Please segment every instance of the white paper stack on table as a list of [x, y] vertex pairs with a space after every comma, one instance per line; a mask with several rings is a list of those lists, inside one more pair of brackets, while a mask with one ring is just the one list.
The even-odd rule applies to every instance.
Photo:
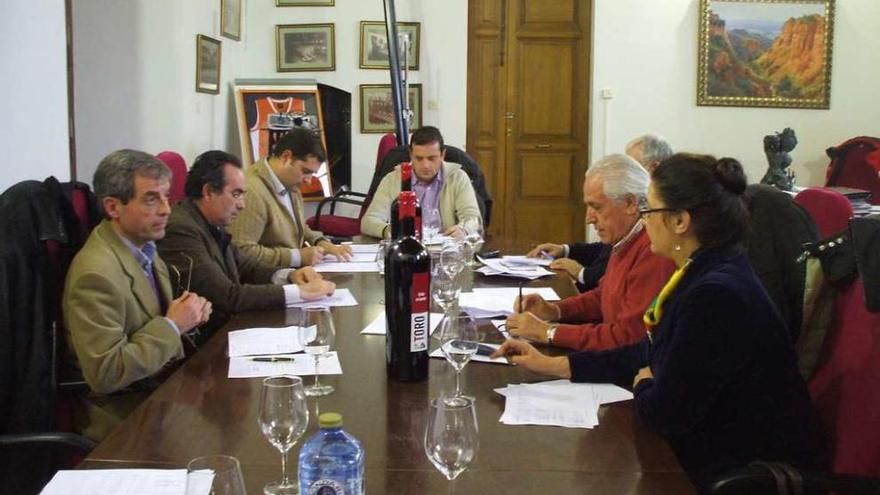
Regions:
[[527, 279], [532, 280], [546, 276], [553, 275], [553, 272], [546, 269], [536, 263], [526, 263], [521, 260], [507, 261], [503, 259], [486, 259], [478, 257], [479, 261], [485, 265], [477, 270], [474, 270], [485, 275], [500, 275]]
[[537, 425], [558, 426], [574, 428], [592, 428], [598, 425], [598, 407], [603, 404], [632, 399], [632, 393], [615, 385], [605, 384], [572, 383], [568, 380], [557, 380], [533, 384], [509, 385], [505, 388], [494, 389], [500, 394], [506, 396], [506, 406], [499, 422], [511, 425]]
[[41, 495], [179, 495], [191, 493], [201, 495], [210, 493], [213, 475], [200, 477], [197, 490], [187, 490], [187, 471], [183, 469], [98, 469], [96, 470], [59, 470], [52, 479], [41, 491]]
[[[519, 294], [519, 289], [515, 287], [505, 287], [501, 288], [474, 288], [472, 292], [460, 294], [459, 305], [463, 310], [475, 318], [488, 318], [496, 316], [506, 316], [513, 313], [513, 306], [516, 298]], [[548, 301], [556, 301], [560, 299], [553, 288], [545, 287], [536, 288], [532, 287], [523, 287], [522, 295], [538, 294]]]
[[[254, 328], [229, 332], [229, 344], [228, 353], [230, 358], [228, 378], [246, 378], [271, 376], [280, 374], [301, 375], [315, 375], [314, 356], [302, 354], [299, 333], [310, 330], [298, 326], [274, 328]], [[342, 374], [341, 364], [335, 351], [322, 356], [318, 370], [320, 374]], [[314, 326], [310, 331], [314, 332]]]
[[325, 297], [314, 301], [305, 301], [292, 304], [287, 307], [299, 308], [318, 307], [336, 307], [357, 306], [358, 303], [349, 290], [337, 288], [332, 296]]
[[[368, 335], [386, 335], [386, 320], [384, 310], [364, 329], [361, 332], [361, 334]], [[430, 313], [429, 319], [430, 325], [429, 333], [433, 334], [438, 327], [444, 316], [442, 313]]]

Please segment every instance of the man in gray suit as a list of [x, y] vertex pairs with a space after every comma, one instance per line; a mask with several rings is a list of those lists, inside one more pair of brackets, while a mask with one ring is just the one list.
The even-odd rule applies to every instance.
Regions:
[[286, 267], [286, 263], [277, 265], [270, 264], [244, 252], [233, 244], [225, 228], [233, 222], [245, 205], [246, 182], [239, 159], [227, 152], [207, 151], [197, 158], [188, 174], [185, 189], [186, 199], [176, 205], [169, 219], [167, 236], [159, 243], [159, 251], [164, 259], [178, 267], [183, 278], [190, 280], [193, 288], [213, 303], [215, 314], [205, 328], [208, 335], [234, 313], [258, 309], [281, 308], [296, 302], [320, 299], [335, 292], [335, 284], [325, 280], [311, 266], [294, 270]]
[[[170, 170], [152, 155], [134, 150], [119, 150], [108, 155], [98, 166], [93, 181], [98, 202], [106, 219], [97, 226], [73, 261], [67, 275], [63, 301], [63, 311], [70, 352], [68, 359], [74, 367], [78, 368], [93, 392], [85, 403], [76, 408], [75, 420], [77, 429], [90, 438], [100, 440], [136, 406], [154, 384], [152, 379], [171, 362], [183, 357], [181, 337], [209, 318], [212, 310], [209, 301], [191, 292], [185, 292], [174, 300], [166, 264], [156, 253], [155, 241], [163, 238], [170, 211], [169, 202]], [[131, 393], [109, 395], [124, 390]]]

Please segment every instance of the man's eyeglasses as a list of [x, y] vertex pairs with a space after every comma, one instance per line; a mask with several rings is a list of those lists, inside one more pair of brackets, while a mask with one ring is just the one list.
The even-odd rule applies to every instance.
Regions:
[[667, 208], [640, 208], [638, 211], [639, 217], [642, 218], [652, 213], [661, 212], [667, 212], [676, 211], [679, 209], [671, 208]]

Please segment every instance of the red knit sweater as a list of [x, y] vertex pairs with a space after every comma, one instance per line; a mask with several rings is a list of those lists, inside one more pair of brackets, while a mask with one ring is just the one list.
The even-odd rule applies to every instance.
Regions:
[[637, 343], [645, 337], [646, 331], [642, 318], [647, 307], [668, 280], [675, 268], [673, 262], [651, 253], [648, 234], [644, 229], [626, 244], [612, 253], [606, 271], [597, 288], [579, 295], [567, 298], [558, 303], [561, 314], [560, 321], [579, 324], [560, 324], [554, 338], [554, 345], [580, 350], [604, 350]]

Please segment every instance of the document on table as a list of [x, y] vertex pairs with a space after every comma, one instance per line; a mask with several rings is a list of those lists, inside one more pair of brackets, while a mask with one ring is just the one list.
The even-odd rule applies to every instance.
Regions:
[[549, 266], [553, 260], [544, 258], [534, 257], [529, 257], [522, 255], [504, 255], [501, 260], [506, 266], [516, 266], [520, 265], [525, 266]]
[[[264, 357], [253, 356], [249, 357], [238, 357], [230, 359], [228, 378], [243, 378], [264, 377], [283, 374], [290, 375], [315, 375], [315, 358], [311, 355], [303, 354], [289, 355], [266, 356], [265, 359], [276, 359], [272, 361], [256, 361]], [[334, 375], [343, 374], [337, 352], [333, 351], [325, 354], [320, 358], [318, 369], [319, 375]]]
[[287, 307], [301, 308], [314, 307], [334, 307], [357, 306], [358, 303], [348, 289], [341, 289], [337, 288], [332, 296], [327, 297], [313, 301], [305, 301], [292, 304]]
[[[385, 314], [383, 310], [367, 327], [361, 331], [361, 334], [370, 335], [386, 335], [386, 323]], [[430, 332], [432, 335], [438, 327], [444, 315], [439, 313], [429, 313], [430, 328]]]
[[554, 273], [536, 264], [526, 264], [508, 263], [501, 259], [486, 259], [477, 257], [485, 266], [475, 270], [486, 275], [499, 275], [523, 278], [531, 280], [550, 275]]
[[[94, 470], [66, 470], [58, 471], [49, 483], [43, 489], [40, 495], [181, 495], [187, 492], [187, 471], [183, 469], [98, 469]], [[203, 494], [208, 495], [210, 488], [210, 482]]]
[[[505, 357], [493, 358], [492, 357], [476, 354], [471, 357], [470, 361], [491, 363], [496, 364], [513, 365]], [[445, 355], [443, 354], [442, 349], [439, 347], [429, 354], [429, 357], [436, 358], [445, 359]], [[493, 351], [498, 349], [501, 345], [497, 344], [482, 343], [479, 345], [491, 348]]]
[[360, 273], [379, 272], [379, 267], [375, 261], [371, 260], [367, 262], [337, 262], [333, 261], [329, 262], [323, 262], [313, 266], [316, 272], [327, 273]]
[[379, 244], [349, 244], [350, 247], [353, 253], [357, 253], [370, 254], [374, 257], [378, 251]]
[[233, 331], [229, 332], [228, 337], [229, 346], [228, 350], [230, 358], [250, 355], [264, 355], [297, 353], [303, 350], [299, 342], [300, 326], [294, 326], [271, 328], [256, 328]]
[[[495, 316], [505, 316], [513, 313], [513, 306], [516, 298], [519, 294], [519, 288], [475, 288], [471, 293], [460, 293], [459, 304], [462, 309], [475, 318], [489, 318]], [[559, 300], [559, 297], [552, 288], [544, 287], [539, 288], [523, 287], [523, 295], [534, 294], [539, 294], [546, 300]]]
[[506, 405], [500, 421], [506, 424], [532, 424], [584, 428], [591, 428], [598, 425], [598, 407], [602, 404], [632, 399], [632, 392], [610, 384], [596, 384], [572, 383], [567, 380], [556, 380], [533, 384], [510, 385], [505, 388], [494, 389], [500, 394], [506, 397]]

